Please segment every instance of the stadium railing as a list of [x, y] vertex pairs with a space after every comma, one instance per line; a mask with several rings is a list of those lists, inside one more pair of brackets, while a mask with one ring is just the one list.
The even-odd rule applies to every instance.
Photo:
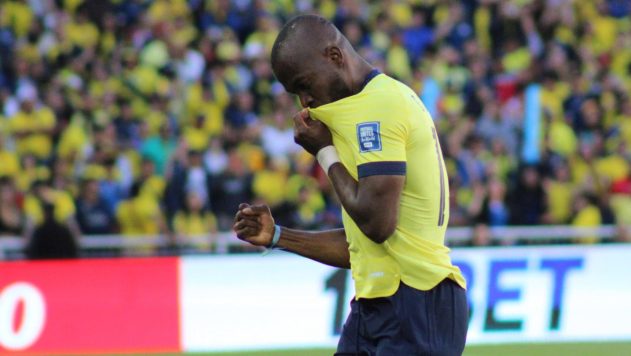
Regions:
[[[494, 227], [489, 228], [489, 238], [501, 245], [506, 244], [511, 244], [517, 241], [529, 243], [564, 242], [569, 242], [587, 238], [599, 240], [605, 240], [614, 238], [620, 234], [620, 227], [613, 225], [605, 225], [597, 227], [578, 227], [563, 225], [550, 225], [546, 226]], [[139, 255], [156, 254], [154, 249], [168, 247], [169, 243], [166, 235], [136, 235], [132, 236], [118, 235], [87, 235], [82, 237], [79, 243], [83, 253], [100, 250], [124, 250], [124, 255], [130, 256]], [[240, 248], [250, 245], [238, 239], [233, 232], [225, 232], [212, 235], [197, 235], [189, 236], [186, 240], [186, 247], [180, 249], [179, 253], [200, 253], [194, 246], [207, 244], [212, 241], [213, 253], [224, 254], [235, 248]], [[26, 246], [23, 237], [11, 236], [0, 237], [0, 260], [9, 258], [11, 259], [23, 257], [22, 252]], [[455, 227], [447, 229], [446, 238], [447, 244], [456, 245], [464, 245], [474, 237], [474, 229], [469, 227]]]

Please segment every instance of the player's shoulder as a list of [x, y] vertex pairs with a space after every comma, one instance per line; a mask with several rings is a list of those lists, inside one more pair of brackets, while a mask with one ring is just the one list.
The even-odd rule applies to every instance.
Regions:
[[414, 100], [418, 98], [412, 89], [405, 84], [395, 79], [382, 74], [374, 78], [369, 88], [369, 99], [378, 101], [381, 103], [396, 109], [403, 109], [407, 107], [407, 105], [414, 104]]
[[385, 115], [392, 120], [405, 122], [409, 121], [409, 116], [414, 116], [418, 98], [412, 89], [397, 80], [385, 75], [379, 75], [374, 79], [369, 92], [365, 100], [366, 109], [372, 113], [378, 115], [383, 116]]

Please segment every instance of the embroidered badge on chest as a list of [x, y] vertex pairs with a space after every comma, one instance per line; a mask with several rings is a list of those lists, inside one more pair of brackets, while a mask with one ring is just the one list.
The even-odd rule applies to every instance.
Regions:
[[380, 122], [367, 122], [365, 123], [357, 124], [357, 134], [360, 152], [361, 153], [369, 152], [374, 151], [381, 151], [382, 149], [381, 139], [380, 132]]

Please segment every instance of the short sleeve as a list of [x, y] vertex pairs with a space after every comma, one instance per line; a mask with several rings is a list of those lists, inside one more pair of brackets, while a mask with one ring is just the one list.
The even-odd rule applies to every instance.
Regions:
[[356, 123], [356, 133], [357, 143], [355, 152], [358, 175], [359, 178], [375, 175], [406, 175], [406, 145], [408, 130], [405, 118], [389, 117], [384, 117], [386, 118]]

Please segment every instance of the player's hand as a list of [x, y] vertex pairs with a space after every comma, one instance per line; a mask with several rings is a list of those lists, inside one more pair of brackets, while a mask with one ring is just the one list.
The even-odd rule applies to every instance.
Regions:
[[295, 126], [294, 129], [294, 138], [295, 142], [304, 148], [308, 152], [315, 156], [320, 149], [333, 144], [332, 135], [330, 131], [326, 125], [320, 121], [311, 119], [307, 109], [303, 109], [293, 117]]
[[269, 247], [272, 243], [273, 236], [275, 232], [275, 225], [269, 207], [265, 205], [249, 205], [244, 203], [239, 205], [239, 210], [235, 216], [233, 229], [237, 234], [238, 238], [256, 246]]

